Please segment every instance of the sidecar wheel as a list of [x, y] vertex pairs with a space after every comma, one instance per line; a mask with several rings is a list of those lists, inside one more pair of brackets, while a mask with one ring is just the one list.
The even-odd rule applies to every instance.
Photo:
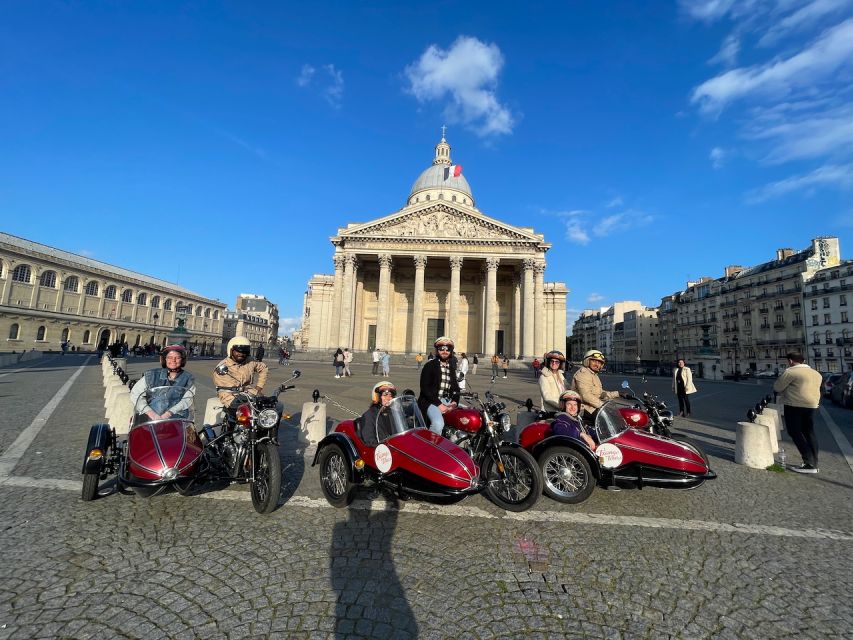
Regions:
[[594, 490], [596, 483], [588, 463], [581, 453], [569, 447], [551, 447], [540, 457], [539, 464], [543, 477], [545, 494], [559, 502], [574, 504], [580, 503], [586, 500]]
[[487, 480], [485, 491], [486, 496], [496, 505], [508, 511], [519, 512], [527, 510], [535, 504], [542, 492], [543, 488], [541, 475], [536, 462], [532, 455], [524, 449], [503, 446], [499, 449], [504, 465], [507, 478], [506, 483], [502, 480], [495, 464], [495, 459], [488, 454], [481, 467], [481, 476]]
[[335, 444], [330, 444], [322, 450], [320, 457], [320, 475], [322, 491], [328, 502], [333, 506], [340, 508], [347, 507], [353, 500], [355, 486], [351, 479], [350, 465], [341, 448]]
[[83, 474], [82, 499], [84, 501], [90, 501], [96, 498], [98, 490], [99, 478], [99, 473], [88, 473]]
[[258, 513], [265, 514], [271, 513], [277, 507], [281, 486], [281, 463], [277, 447], [272, 442], [267, 441], [257, 445], [257, 463], [255, 471], [255, 480], [251, 485], [251, 495], [253, 506]]
[[182, 496], [188, 496], [193, 494], [193, 489], [195, 485], [195, 478], [182, 478], [175, 480], [174, 485], [176, 492]]

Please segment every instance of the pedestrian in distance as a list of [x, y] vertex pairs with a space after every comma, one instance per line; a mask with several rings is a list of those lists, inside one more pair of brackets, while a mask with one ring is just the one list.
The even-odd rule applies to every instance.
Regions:
[[279, 366], [284, 364], [285, 355], [285, 351], [283, 348], [279, 348], [279, 358], [278, 362]]
[[541, 363], [538, 358], [534, 358], [531, 366], [533, 371], [534, 379], [538, 380], [541, 373]]
[[509, 365], [509, 360], [507, 356], [504, 356], [501, 364], [503, 372], [503, 379], [507, 379], [508, 375]]
[[465, 352], [463, 352], [460, 359], [457, 364], [458, 371], [459, 387], [461, 391], [465, 391], [467, 384], [466, 380], [469, 369], [469, 361]]
[[265, 354], [265, 350], [263, 345], [259, 345], [256, 350], [255, 355], [255, 360], [258, 362], [262, 362]]
[[347, 348], [345, 348], [343, 353], [344, 357], [344, 363], [343, 374], [347, 377], [351, 377], [350, 363], [352, 362], [353, 356], [352, 352]]
[[339, 347], [336, 351], [333, 356], [333, 363], [335, 367], [335, 378], [341, 378], [343, 373], [344, 365], [344, 355], [343, 350]]
[[415, 357], [416, 365], [418, 372], [421, 369], [424, 358], [423, 354], [419, 352]]
[[784, 415], [785, 427], [795, 444], [804, 462], [800, 467], [790, 467], [793, 472], [808, 474], [818, 473], [818, 443], [814, 428], [814, 414], [820, 403], [822, 379], [821, 374], [805, 364], [803, 355], [797, 352], [791, 352], [786, 355], [788, 367], [774, 383], [774, 391], [782, 396], [781, 401], [784, 407]]
[[678, 359], [677, 366], [673, 371], [673, 378], [672, 389], [677, 395], [679, 406], [679, 415], [682, 417], [690, 417], [691, 413], [691, 407], [688, 395], [698, 392], [693, 382], [691, 369], [685, 365], [685, 359]]
[[390, 374], [390, 355], [387, 350], [382, 353], [381, 362], [383, 377], [387, 378]]
[[498, 375], [500, 360], [499, 356], [495, 353], [491, 358], [492, 380], [496, 379]]
[[374, 376], [378, 374], [381, 354], [378, 348], [374, 347], [372, 354], [372, 375]]
[[471, 375], [476, 375], [479, 362], [478, 356], [479, 355], [475, 353], [471, 361]]

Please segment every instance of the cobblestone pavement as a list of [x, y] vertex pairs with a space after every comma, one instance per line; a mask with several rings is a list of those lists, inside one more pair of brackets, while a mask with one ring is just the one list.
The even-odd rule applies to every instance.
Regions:
[[[745, 469], [733, 463], [733, 425], [769, 387], [757, 383], [700, 383], [692, 419], [676, 425], [704, 445], [720, 478], [690, 492], [647, 489], [614, 493], [599, 489], [581, 506], [562, 505], [543, 497], [531, 511], [509, 515], [477, 495], [451, 507], [364, 493], [349, 510], [334, 509], [323, 501], [311, 452], [300, 447], [293, 430], [283, 432], [281, 451], [285, 472], [280, 508], [268, 517], [254, 513], [245, 485], [185, 498], [173, 493], [151, 498], [105, 494], [92, 503], [80, 502], [80, 468], [89, 425], [103, 420], [100, 366], [80, 355], [40, 359], [26, 368], [0, 369], [0, 466], [11, 457], [10, 447], [29, 424], [44, 423], [0, 485], [0, 638], [88, 637], [487, 638], [852, 638], [853, 473], [821, 420], [821, 473], [810, 477]], [[296, 363], [304, 371], [297, 390], [283, 396], [288, 409], [297, 411], [316, 388], [358, 411], [365, 409], [373, 379], [368, 365], [354, 365], [354, 378], [336, 381], [329, 365]], [[508, 380], [496, 380], [495, 391], [518, 403], [535, 394], [528, 375], [512, 371]], [[200, 407], [212, 392], [209, 373], [216, 361], [199, 360], [190, 365], [198, 380]], [[414, 368], [401, 368], [390, 377], [400, 387], [417, 387]], [[832, 419], [849, 438], [853, 413], [831, 409]], [[45, 421], [45, 408], [79, 368], [80, 373]], [[649, 379], [644, 388], [669, 396], [667, 379]], [[270, 385], [283, 380], [289, 369], [272, 364]], [[130, 360], [133, 378], [153, 362]], [[794, 446], [786, 439], [789, 461], [799, 462]], [[489, 380], [484, 375], [471, 381], [481, 391]], [[605, 385], [615, 389], [620, 380], [608, 377]], [[332, 418], [346, 417], [329, 404]]]

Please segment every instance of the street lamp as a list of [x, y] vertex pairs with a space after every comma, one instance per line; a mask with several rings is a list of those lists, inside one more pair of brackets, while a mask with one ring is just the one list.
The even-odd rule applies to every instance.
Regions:
[[738, 349], [739, 339], [737, 335], [732, 337], [732, 341], [734, 349], [734, 380], [737, 381], [739, 380], [738, 355]]

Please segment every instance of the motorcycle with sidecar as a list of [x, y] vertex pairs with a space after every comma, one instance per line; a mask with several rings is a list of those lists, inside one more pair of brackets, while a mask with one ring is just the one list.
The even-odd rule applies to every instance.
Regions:
[[593, 415], [593, 422], [588, 431], [596, 445], [594, 451], [582, 440], [563, 435], [553, 435], [551, 428], [551, 420], [541, 419], [526, 426], [519, 435], [519, 444], [536, 458], [542, 473], [545, 494], [558, 501], [571, 504], [581, 503], [589, 497], [597, 484], [612, 488], [631, 486], [641, 489], [645, 486], [692, 489], [717, 476], [710, 468], [707, 456], [693, 443], [654, 434], [647, 431], [648, 416], [631, 402], [623, 399], [614, 399], [603, 404]]
[[[148, 388], [137, 400], [126, 439], [120, 439], [110, 424], [96, 424], [91, 427], [82, 469], [83, 477], [82, 500], [89, 501], [98, 496], [99, 482], [114, 476], [116, 492], [123, 493], [128, 489], [143, 497], [155, 496], [170, 487], [185, 496], [206, 483], [249, 483], [253, 507], [260, 513], [271, 513], [277, 505], [282, 477], [277, 436], [282, 410], [277, 395], [295, 387], [284, 383], [270, 396], [255, 396], [238, 390], [234, 407], [225, 411], [221, 421], [196, 431], [193, 394], [185, 388], [171, 386]], [[287, 383], [299, 377], [300, 372], [295, 371]]]

